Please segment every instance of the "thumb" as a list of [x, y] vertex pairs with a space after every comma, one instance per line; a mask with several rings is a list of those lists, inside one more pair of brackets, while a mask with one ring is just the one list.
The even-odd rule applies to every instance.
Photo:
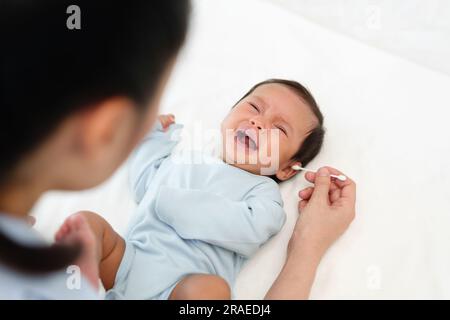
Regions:
[[322, 200], [324, 199], [328, 200], [328, 196], [330, 185], [330, 173], [328, 169], [324, 167], [323, 167], [318, 170], [318, 171], [315, 178], [314, 185], [314, 191], [311, 197], [311, 199], [318, 199]]

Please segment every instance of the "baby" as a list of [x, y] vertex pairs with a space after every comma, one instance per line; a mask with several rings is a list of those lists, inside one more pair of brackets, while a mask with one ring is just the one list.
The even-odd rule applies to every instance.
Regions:
[[88, 275], [97, 272], [106, 290], [106, 297], [112, 299], [230, 299], [232, 295], [231, 287], [244, 262], [256, 252], [258, 248], [281, 229], [285, 221], [282, 201], [277, 182], [284, 181], [294, 176], [298, 172], [292, 169], [293, 165], [304, 166], [318, 154], [324, 139], [323, 117], [312, 95], [299, 83], [287, 80], [272, 79], [257, 84], [236, 103], [222, 123], [223, 150], [221, 159], [196, 163], [179, 163], [174, 160], [173, 149], [177, 144], [172, 135], [182, 127], [176, 124], [172, 115], [160, 116], [157, 125], [136, 150], [130, 161], [130, 182], [138, 208], [132, 219], [125, 239], [118, 235], [101, 216], [88, 212], [78, 213], [68, 218], [55, 236], [57, 241], [68, 241], [75, 233], [87, 234], [86, 227], [93, 231], [95, 238], [87, 241], [88, 253], [79, 267]]

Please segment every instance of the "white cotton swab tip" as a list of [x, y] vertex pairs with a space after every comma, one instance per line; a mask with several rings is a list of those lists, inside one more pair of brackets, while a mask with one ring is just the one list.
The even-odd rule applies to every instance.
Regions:
[[[316, 173], [316, 171], [315, 171], [301, 167], [298, 165], [293, 165], [291, 168], [294, 170], [298, 171], [303, 170], [308, 172], [312, 172]], [[341, 181], [346, 181], [347, 177], [346, 176], [341, 174], [342, 175], [335, 175], [331, 174], [330, 176], [335, 178]]]

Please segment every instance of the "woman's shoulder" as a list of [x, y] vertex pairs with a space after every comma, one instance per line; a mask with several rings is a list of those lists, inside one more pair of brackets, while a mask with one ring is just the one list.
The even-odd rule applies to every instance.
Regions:
[[74, 266], [67, 267], [67, 270], [63, 270], [46, 274], [26, 274], [19, 271], [13, 270], [6, 266], [0, 264], [0, 299], [16, 299], [20, 300], [27, 299], [41, 299], [50, 300], [54, 299], [63, 300], [84, 300], [99, 299], [99, 295], [84, 278], [78, 268]]
[[[1, 262], [0, 259], [0, 299], [98, 299], [98, 294], [83, 277], [79, 269], [75, 266], [70, 266], [65, 270], [61, 270], [56, 272], [42, 273], [35, 273], [31, 274], [16, 270]], [[24, 221], [0, 214], [0, 231], [7, 236], [14, 240], [26, 245], [38, 245], [45, 242], [36, 231], [29, 227]]]

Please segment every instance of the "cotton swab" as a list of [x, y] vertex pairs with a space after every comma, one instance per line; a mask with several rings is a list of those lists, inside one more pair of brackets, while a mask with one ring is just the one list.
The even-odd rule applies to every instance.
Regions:
[[[309, 172], [317, 173], [315, 171], [301, 167], [298, 165], [293, 165], [291, 168], [294, 170], [298, 171], [303, 170]], [[344, 175], [335, 175], [331, 174], [330, 176], [335, 178], [341, 181], [346, 181], [347, 177]]]

